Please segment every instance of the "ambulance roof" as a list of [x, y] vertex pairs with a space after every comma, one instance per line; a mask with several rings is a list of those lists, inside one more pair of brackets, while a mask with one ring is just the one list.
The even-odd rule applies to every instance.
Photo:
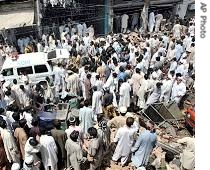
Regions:
[[3, 65], [2, 69], [14, 67], [25, 67], [33, 65], [38, 65], [43, 64], [47, 62], [47, 58], [45, 53], [39, 52], [35, 53], [30, 53], [24, 54], [20, 54], [16, 60], [13, 60], [9, 58], [6, 59]]
[[57, 49], [55, 50], [54, 50], [50, 52], [48, 52], [47, 57], [48, 61], [49, 60], [64, 59], [66, 59], [64, 58], [68, 59], [70, 55], [68, 50], [66, 49]]

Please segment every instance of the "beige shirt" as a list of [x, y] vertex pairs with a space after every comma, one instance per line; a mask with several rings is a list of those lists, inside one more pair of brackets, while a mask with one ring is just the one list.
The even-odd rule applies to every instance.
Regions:
[[195, 138], [191, 137], [185, 137], [176, 141], [179, 143], [187, 145], [186, 146], [186, 147], [183, 151], [183, 153], [181, 153], [181, 160], [180, 160], [182, 164], [182, 165], [185, 169], [189, 169], [189, 170], [194, 168], [195, 166]]

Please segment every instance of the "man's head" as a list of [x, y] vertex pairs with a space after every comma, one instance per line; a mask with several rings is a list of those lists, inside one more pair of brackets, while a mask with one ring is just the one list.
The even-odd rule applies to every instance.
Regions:
[[20, 85], [20, 89], [23, 90], [24, 90], [24, 85]]
[[183, 78], [181, 77], [177, 77], [177, 84], [180, 84], [183, 80]]
[[87, 100], [84, 101], [84, 106], [87, 107], [89, 106], [89, 101]]
[[98, 80], [100, 79], [100, 75], [97, 75], [95, 76], [97, 81]]
[[112, 75], [115, 79], [117, 77], [117, 73], [113, 72], [115, 73], [112, 73]]
[[12, 170], [20, 170], [20, 164], [18, 163], [13, 163], [11, 169]]
[[98, 134], [97, 133], [97, 129], [93, 127], [90, 127], [88, 130], [89, 135], [93, 138], [97, 138]]
[[91, 74], [87, 74], [87, 79], [91, 80], [89, 79], [91, 79]]
[[15, 112], [12, 114], [12, 118], [16, 121], [19, 121], [20, 120], [20, 116], [19, 112]]
[[165, 160], [168, 164], [169, 163], [172, 161], [173, 161], [174, 157], [174, 154], [172, 152], [168, 151], [167, 151], [165, 155]]
[[0, 119], [0, 126], [3, 130], [4, 129], [7, 127], [6, 121], [4, 119]]
[[33, 147], [36, 147], [38, 144], [38, 142], [34, 137], [29, 140], [29, 144]]
[[148, 130], [152, 131], [154, 129], [155, 123], [153, 121], [149, 120], [148, 120], [146, 124]]
[[70, 139], [75, 142], [77, 142], [78, 136], [79, 138], [79, 132], [75, 130], [70, 134]]
[[132, 117], [128, 117], [126, 120], [126, 124], [129, 128], [130, 127], [132, 126], [134, 122], [134, 118]]
[[17, 80], [15, 79], [13, 79], [13, 84], [17, 84]]
[[89, 67], [87, 66], [84, 67], [85, 72], [86, 74], [89, 70]]
[[158, 88], [162, 88], [160, 87], [164, 84], [160, 82], [158, 82], [157, 84], [156, 82], [156, 87]]
[[34, 117], [32, 120], [31, 124], [33, 125], [31, 126], [35, 126], [34, 127], [39, 125], [39, 122], [38, 117]]
[[24, 128], [25, 127], [27, 122], [26, 119], [21, 119], [20, 121], [19, 119], [19, 124], [20, 128]]
[[121, 107], [119, 107], [119, 111], [122, 116], [124, 116], [127, 112], [127, 108], [123, 106]]
[[138, 68], [136, 68], [136, 73], [140, 74], [140, 69]]
[[149, 166], [146, 166], [146, 170], [156, 170], [155, 166], [151, 165], [147, 165]]
[[93, 91], [97, 91], [97, 86], [94, 86], [92, 87]]
[[60, 129], [61, 125], [61, 121], [57, 119], [56, 118], [53, 122], [53, 126], [57, 129]]
[[75, 125], [76, 123], [76, 118], [74, 117], [70, 117], [69, 120], [69, 124], [71, 125]]
[[5, 110], [4, 108], [0, 108], [0, 115], [4, 114]]

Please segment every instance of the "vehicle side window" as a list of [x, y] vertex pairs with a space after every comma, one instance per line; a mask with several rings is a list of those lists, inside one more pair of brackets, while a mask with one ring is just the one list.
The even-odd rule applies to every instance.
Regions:
[[9, 76], [14, 75], [13, 68], [9, 68], [7, 69], [3, 69], [2, 71], [2, 75], [5, 76]]
[[46, 66], [47, 65], [35, 65], [34, 67], [35, 73], [41, 73], [48, 72], [48, 70]]
[[17, 68], [18, 75], [22, 75], [25, 71], [26, 74], [33, 74], [33, 71], [32, 66], [28, 66], [30, 67], [25, 67]]

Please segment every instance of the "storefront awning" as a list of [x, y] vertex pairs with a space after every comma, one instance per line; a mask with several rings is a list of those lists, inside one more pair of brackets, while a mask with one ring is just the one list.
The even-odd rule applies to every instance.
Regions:
[[0, 30], [5, 29], [16, 28], [18, 27], [29, 26], [33, 25], [34, 19], [34, 11], [32, 10], [24, 10], [22, 11], [14, 11], [3, 13], [0, 12]]

